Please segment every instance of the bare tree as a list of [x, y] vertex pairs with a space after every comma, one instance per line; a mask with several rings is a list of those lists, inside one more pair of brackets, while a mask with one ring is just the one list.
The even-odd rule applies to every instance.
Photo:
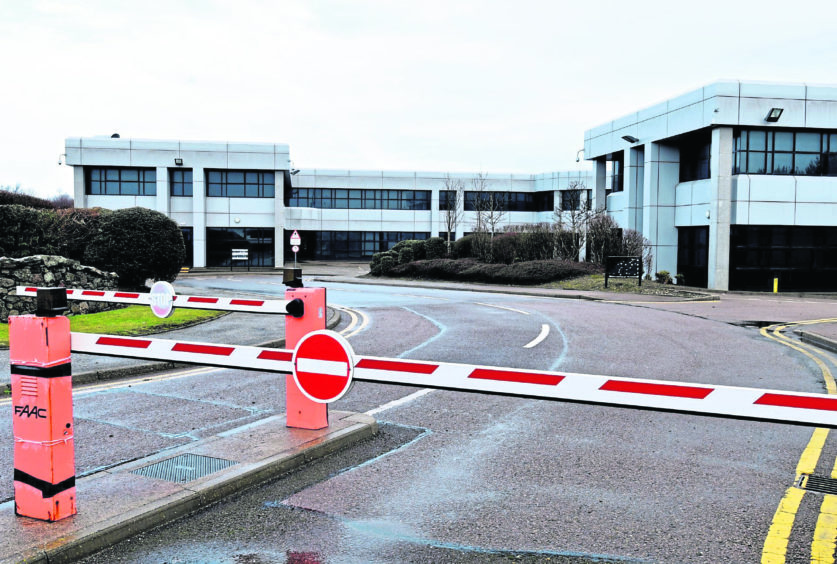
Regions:
[[444, 181], [444, 191], [445, 197], [440, 199], [440, 208], [445, 226], [446, 232], [447, 253], [450, 255], [451, 239], [457, 228], [461, 219], [463, 207], [464, 191], [464, 184], [461, 180], [451, 178], [450, 174], [446, 174]]
[[470, 180], [473, 191], [473, 206], [476, 213], [475, 236], [476, 251], [483, 260], [491, 262], [493, 258], [492, 250], [494, 237], [498, 232], [507, 215], [508, 209], [507, 193], [487, 190], [487, 174], [480, 172]]
[[593, 209], [589, 197], [589, 192], [583, 182], [577, 181], [571, 181], [566, 190], [562, 190], [559, 203], [555, 208], [553, 216], [556, 229], [556, 250], [559, 258], [575, 261], [579, 260], [581, 251], [586, 243], [588, 230], [592, 220], [599, 215], [604, 214], [604, 209], [597, 210]]

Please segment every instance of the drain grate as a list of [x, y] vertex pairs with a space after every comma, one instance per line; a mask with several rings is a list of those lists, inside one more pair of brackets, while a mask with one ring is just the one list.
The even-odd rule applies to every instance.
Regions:
[[188, 482], [208, 475], [238, 463], [228, 460], [193, 454], [184, 454], [134, 470], [130, 473], [151, 478], [181, 483]]
[[837, 494], [837, 479], [814, 475], [803, 475], [799, 482], [799, 487], [806, 490], [829, 494]]

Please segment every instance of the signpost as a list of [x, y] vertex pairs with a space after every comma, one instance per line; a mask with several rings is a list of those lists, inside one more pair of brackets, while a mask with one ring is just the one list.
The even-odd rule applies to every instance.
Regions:
[[642, 267], [642, 257], [638, 256], [608, 256], [606, 259], [605, 282], [605, 288], [608, 288], [608, 281], [609, 277], [637, 278], [638, 285], [641, 286], [643, 270]]
[[294, 230], [290, 238], [290, 243], [292, 246], [292, 250], [294, 253], [294, 268], [298, 267], [297, 266], [297, 254], [299, 250], [299, 246], [301, 245], [301, 238], [297, 230]]

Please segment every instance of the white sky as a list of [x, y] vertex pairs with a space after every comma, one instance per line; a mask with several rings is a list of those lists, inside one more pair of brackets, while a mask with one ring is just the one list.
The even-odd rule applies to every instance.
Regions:
[[678, 1], [412, 0], [402, 1], [276, 0], [272, 1], [150, 0], [0, 0], [0, 186], [21, 184], [22, 190], [45, 197], [72, 192], [71, 168], [57, 165], [66, 138], [120, 133], [122, 137], [288, 143], [296, 168], [319, 168], [509, 172], [533, 173], [582, 168], [574, 161], [586, 129], [720, 79], [837, 84], [837, 2], [799, 0], [794, 2]]

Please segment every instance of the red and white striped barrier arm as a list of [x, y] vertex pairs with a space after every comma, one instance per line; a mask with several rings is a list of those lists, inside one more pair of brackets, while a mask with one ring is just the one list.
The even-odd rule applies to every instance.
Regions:
[[262, 371], [286, 373], [293, 373], [292, 362], [293, 351], [244, 346], [143, 338], [71, 332], [71, 352], [81, 353], [206, 365]]
[[[300, 300], [271, 300], [175, 295], [172, 300], [175, 308], [185, 308], [269, 314], [301, 315], [303, 305]], [[67, 299], [131, 304], [151, 306], [151, 294], [119, 291], [104, 291], [67, 288]], [[16, 291], [17, 295], [36, 297], [39, 287], [17, 286]]]
[[597, 375], [512, 369], [484, 366], [404, 360], [370, 357], [361, 357], [356, 360], [353, 376], [356, 380], [515, 396], [676, 412], [837, 428], [837, 396], [821, 394], [626, 378], [616, 378]]
[[[837, 397], [820, 394], [737, 387], [611, 377], [597, 375], [517, 369], [360, 356], [351, 354], [354, 380], [513, 396], [634, 408], [837, 428]], [[242, 346], [72, 333], [71, 348], [75, 352], [160, 360], [293, 374], [293, 351]]]

